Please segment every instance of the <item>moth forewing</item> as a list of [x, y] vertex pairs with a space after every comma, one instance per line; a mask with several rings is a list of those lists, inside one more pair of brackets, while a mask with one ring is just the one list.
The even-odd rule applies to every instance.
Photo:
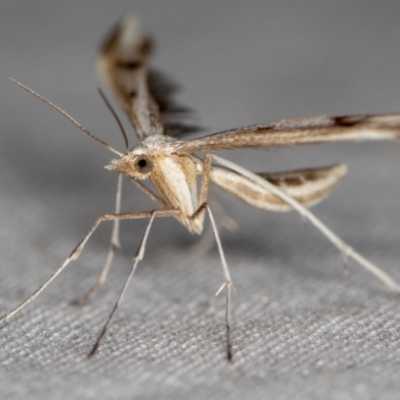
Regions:
[[245, 148], [278, 147], [295, 145], [349, 141], [354, 142], [369, 140], [391, 140], [400, 139], [400, 114], [378, 114], [376, 115], [365, 115], [332, 117], [322, 116], [285, 120], [264, 124], [260, 124], [228, 130], [177, 144], [179, 151], [192, 153], [202, 151], [210, 151], [226, 149]]
[[148, 60], [151, 53], [151, 41], [149, 37], [143, 34], [140, 28], [137, 17], [133, 16], [128, 16], [110, 33], [100, 49], [97, 60], [97, 70], [102, 79], [110, 86], [120, 105], [127, 115], [140, 139], [150, 136], [164, 133], [165, 129], [162, 123], [158, 106], [150, 94], [147, 81], [148, 77]]

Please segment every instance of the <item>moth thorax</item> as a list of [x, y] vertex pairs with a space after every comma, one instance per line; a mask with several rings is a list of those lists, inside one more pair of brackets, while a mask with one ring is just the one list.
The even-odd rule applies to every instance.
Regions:
[[197, 185], [196, 177], [197, 173], [195, 163], [191, 157], [187, 155], [168, 155], [168, 157], [161, 156], [154, 159], [153, 169], [150, 178], [157, 190], [169, 207], [179, 210], [181, 215], [179, 217], [180, 221], [191, 231], [198, 233], [202, 232], [202, 222], [200, 219], [194, 220], [188, 218], [193, 215], [198, 208]]

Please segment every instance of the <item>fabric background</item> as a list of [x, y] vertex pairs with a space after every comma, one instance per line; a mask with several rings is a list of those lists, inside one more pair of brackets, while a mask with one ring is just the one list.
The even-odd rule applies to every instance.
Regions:
[[[224, 295], [216, 299], [212, 295], [222, 282], [217, 250], [195, 257], [189, 250], [198, 241], [174, 220], [155, 220], [145, 256], [98, 354], [91, 361], [85, 357], [109, 313], [129, 269], [131, 259], [145, 227], [144, 221], [122, 223], [122, 250], [116, 257], [109, 279], [97, 298], [80, 310], [68, 304], [91, 286], [105, 259], [111, 227], [104, 224], [92, 238], [79, 261], [72, 264], [35, 302], [0, 327], [0, 398], [61, 399], [268, 399], [397, 399], [400, 387], [400, 298], [354, 262], [349, 262], [350, 274], [346, 279], [339, 254], [310, 224], [303, 224], [297, 214], [271, 214], [250, 208], [222, 194], [217, 194], [227, 213], [241, 226], [238, 232], [221, 231], [224, 248], [239, 295], [234, 295], [233, 365], [225, 362]], [[92, 68], [98, 42], [119, 17], [130, 11], [140, 14], [147, 29], [156, 37], [158, 50], [153, 62], [185, 88], [178, 98], [198, 111], [197, 118], [210, 132], [278, 119], [323, 114], [334, 115], [400, 111], [399, 1], [242, 1], [238, 0], [38, 1], [8, 0], [0, 3], [0, 308], [3, 313], [28, 296], [68, 255], [98, 215], [112, 210], [117, 177], [103, 168], [114, 155], [85, 137], [64, 118], [8, 81], [9, 76], [19, 79], [71, 113], [78, 121], [115, 147], [124, 148], [117, 125], [95, 91], [99, 83]], [[351, 245], [400, 281], [399, 259], [400, 195], [400, 146], [392, 143], [311, 146], [280, 150], [221, 153], [255, 171], [269, 171], [327, 165], [342, 160], [349, 165], [349, 174], [328, 200], [313, 209], [321, 219]], [[153, 207], [150, 201], [125, 182], [123, 210], [144, 210]]]

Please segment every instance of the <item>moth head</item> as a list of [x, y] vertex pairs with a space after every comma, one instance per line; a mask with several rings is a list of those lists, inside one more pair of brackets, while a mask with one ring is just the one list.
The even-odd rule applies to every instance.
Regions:
[[139, 179], [148, 179], [153, 169], [153, 162], [150, 158], [149, 155], [142, 151], [137, 151], [133, 150], [119, 159], [112, 160], [110, 164], [105, 167], [106, 169], [111, 170], [115, 170], [126, 174], [134, 178]]

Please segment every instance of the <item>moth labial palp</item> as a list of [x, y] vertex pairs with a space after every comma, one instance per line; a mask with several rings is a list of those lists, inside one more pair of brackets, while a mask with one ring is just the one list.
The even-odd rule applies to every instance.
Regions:
[[[326, 198], [348, 170], [343, 163], [317, 168], [310, 168], [278, 173], [254, 173], [215, 154], [217, 150], [243, 148], [282, 147], [305, 144], [369, 140], [398, 140], [400, 136], [400, 114], [363, 115], [331, 117], [321, 116], [280, 121], [237, 128], [185, 141], [174, 136], [195, 131], [197, 127], [187, 122], [188, 110], [175, 102], [172, 96], [176, 88], [164, 76], [149, 69], [149, 60], [152, 50], [152, 40], [140, 30], [136, 17], [128, 17], [113, 30], [101, 47], [97, 61], [97, 69], [104, 81], [108, 84], [132, 125], [139, 142], [137, 146], [130, 148], [128, 138], [117, 116], [104, 94], [99, 92], [119, 124], [124, 140], [125, 152], [121, 152], [94, 135], [63, 110], [28, 87], [12, 79], [12, 81], [62, 114], [89, 137], [118, 156], [107, 165], [106, 169], [118, 172], [118, 180], [114, 213], [100, 216], [69, 256], [32, 295], [0, 318], [1, 322], [11, 317], [33, 300], [73, 261], [78, 259], [86, 243], [103, 221], [114, 221], [107, 258], [99, 277], [88, 293], [75, 303], [81, 305], [90, 300], [104, 283], [111, 266], [115, 250], [119, 245], [119, 221], [146, 218], [148, 223], [134, 258], [130, 273], [103, 328], [89, 354], [95, 354], [127, 289], [139, 262], [144, 257], [145, 247], [154, 218], [174, 217], [193, 234], [202, 234], [205, 213], [209, 216], [222, 266], [223, 282], [217, 293], [226, 288], [226, 358], [232, 362], [231, 317], [231, 304], [232, 280], [217, 228], [217, 223], [207, 201], [209, 185], [213, 184], [247, 204], [260, 209], [275, 212], [296, 211], [309, 221], [348, 258], [352, 258], [392, 289], [400, 292], [400, 286], [387, 274], [362, 256], [342, 240], [307, 209]], [[160, 207], [144, 211], [121, 213], [122, 177], [128, 179]], [[144, 180], [151, 180], [154, 191], [143, 184]], [[200, 194], [197, 180], [201, 175]], [[197, 153], [206, 153], [202, 159]]]

